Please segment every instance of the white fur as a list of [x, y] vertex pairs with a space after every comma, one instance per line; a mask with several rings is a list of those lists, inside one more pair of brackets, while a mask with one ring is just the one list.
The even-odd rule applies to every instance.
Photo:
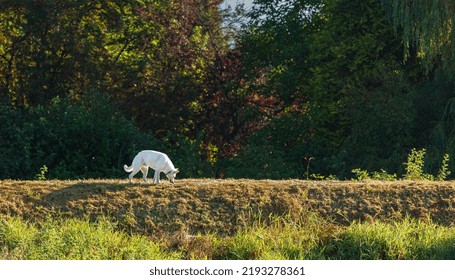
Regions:
[[153, 182], [159, 185], [160, 181], [160, 172], [165, 173], [168, 179], [173, 183], [176, 175], [180, 171], [175, 168], [173, 164], [167, 155], [163, 153], [155, 151], [149, 150], [145, 150], [138, 153], [133, 160], [131, 167], [124, 165], [124, 170], [127, 172], [131, 172], [129, 176], [129, 180], [131, 184], [134, 175], [140, 171], [142, 171], [143, 175], [143, 180], [147, 183], [147, 175], [149, 167], [155, 170]]

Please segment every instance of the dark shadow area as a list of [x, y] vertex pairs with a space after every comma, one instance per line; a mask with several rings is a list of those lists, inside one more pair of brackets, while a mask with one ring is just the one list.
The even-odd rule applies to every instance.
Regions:
[[60, 209], [68, 207], [70, 203], [74, 203], [78, 201], [82, 202], [91, 200], [92, 201], [98, 200], [102, 202], [109, 193], [115, 193], [125, 191], [128, 189], [139, 188], [148, 188], [153, 186], [149, 184], [133, 183], [134, 184], [126, 183], [114, 183], [92, 182], [80, 182], [59, 190], [50, 193], [42, 197], [41, 201], [37, 202], [37, 206], [46, 207], [52, 207]]

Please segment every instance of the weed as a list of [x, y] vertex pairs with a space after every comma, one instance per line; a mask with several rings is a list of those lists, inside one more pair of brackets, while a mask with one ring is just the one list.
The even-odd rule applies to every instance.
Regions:
[[356, 176], [355, 180], [361, 181], [366, 180], [373, 180], [392, 181], [397, 180], [397, 175], [395, 174], [390, 174], [382, 168], [380, 172], [374, 171], [370, 174], [367, 170], [363, 170], [359, 168], [356, 169], [353, 169], [351, 172]]
[[36, 174], [35, 176], [37, 180], [42, 181], [47, 180], [46, 177], [46, 175], [48, 171], [48, 167], [45, 165], [43, 165], [40, 169], [40, 173]]
[[451, 172], [450, 173], [448, 162], [449, 164], [449, 155], [447, 154], [445, 154], [442, 161], [441, 167], [436, 178], [438, 179], [436, 180], [442, 181], [446, 179], [450, 174]]
[[434, 177], [430, 174], [425, 174], [424, 171], [424, 158], [426, 153], [426, 149], [417, 150], [413, 148], [408, 156], [407, 162], [404, 165], [406, 166], [405, 169], [406, 170], [405, 179], [410, 180], [434, 180]]
[[367, 170], [363, 170], [359, 168], [355, 169], [354, 168], [351, 172], [356, 176], [356, 180], [362, 181], [365, 180], [370, 180], [371, 178], [368, 171]]
[[392, 181], [397, 180], [397, 174], [394, 173], [392, 174], [389, 173], [383, 169], [380, 170], [382, 171], [378, 172], [376, 171], [372, 172], [372, 179], [377, 180], [388, 181]]
[[334, 175], [329, 175], [327, 176], [319, 174], [310, 174], [309, 177], [310, 179], [315, 180], [326, 181], [333, 180], [337, 180], [336, 176]]
[[[431, 174], [425, 173], [424, 169], [425, 165], [425, 161], [424, 160], [426, 152], [426, 149], [417, 150], [413, 148], [407, 158], [407, 162], [403, 163], [405, 166], [405, 170], [404, 179], [408, 180], [421, 181], [436, 181], [434, 180], [442, 181], [447, 179], [450, 174], [449, 165], [449, 155], [445, 154], [442, 161], [441, 167], [439, 171], [437, 177]], [[356, 168], [351, 171], [354, 175], [356, 180], [362, 181], [363, 180], [375, 180], [392, 181], [397, 180], [397, 174], [390, 174], [382, 168], [380, 172], [375, 171], [370, 173], [369, 171]]]
[[305, 175], [307, 180], [309, 180], [310, 174], [310, 172], [309, 174], [311, 160], [315, 159], [312, 157], [304, 157], [304, 160], [307, 162]]
[[225, 243], [225, 249], [226, 255], [222, 258], [229, 259], [279, 259], [283, 260], [306, 259], [315, 259], [320, 258], [318, 247], [324, 237], [331, 234], [333, 228], [327, 222], [317, 215], [310, 215], [293, 219], [288, 215], [283, 217], [277, 216], [272, 216], [267, 219], [271, 220], [267, 222], [265, 218], [263, 222], [258, 222], [248, 228], [242, 229]]

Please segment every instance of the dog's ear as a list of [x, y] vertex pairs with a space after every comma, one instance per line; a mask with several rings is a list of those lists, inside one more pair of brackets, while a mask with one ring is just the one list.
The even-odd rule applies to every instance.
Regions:
[[177, 167], [174, 172], [175, 172], [175, 174], [179, 173], [179, 169]]

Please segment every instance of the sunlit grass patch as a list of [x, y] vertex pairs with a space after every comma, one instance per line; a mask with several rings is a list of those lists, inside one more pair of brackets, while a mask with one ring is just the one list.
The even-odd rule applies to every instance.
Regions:
[[267, 219], [261, 219], [256, 222], [250, 227], [243, 228], [235, 235], [227, 239], [223, 244], [222, 253], [225, 253], [219, 257], [226, 259], [235, 259], [288, 260], [311, 259], [318, 259], [323, 258], [321, 255], [321, 247], [325, 240], [334, 233], [336, 227], [317, 215], [311, 213], [310, 215], [296, 219], [293, 218], [289, 215], [283, 217], [275, 216], [268, 217]]
[[383, 259], [389, 259], [393, 260], [402, 259], [455, 259], [455, 228], [451, 227], [444, 227], [430, 222], [430, 223], [407, 218], [401, 221], [390, 223], [377, 221], [372, 223], [354, 223], [338, 234], [333, 242], [332, 255], [328, 252], [328, 257], [332, 257], [338, 259], [370, 259], [374, 260]]
[[73, 259], [82, 260], [86, 259], [93, 260], [103, 259], [107, 260], [112, 259], [172, 259], [179, 258], [179, 253], [167, 253], [157, 244], [140, 235], [129, 235], [121, 231], [116, 230], [113, 223], [102, 219], [94, 223], [85, 220], [69, 219], [48, 219], [38, 224], [31, 224], [16, 218], [10, 218], [0, 220], [0, 258], [5, 259], [53, 259], [58, 260]]

